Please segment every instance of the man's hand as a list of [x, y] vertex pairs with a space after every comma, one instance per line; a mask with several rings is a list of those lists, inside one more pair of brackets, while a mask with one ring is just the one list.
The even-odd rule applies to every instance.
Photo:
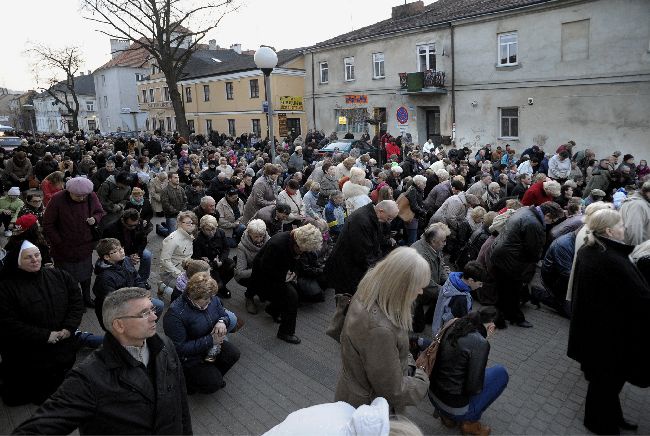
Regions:
[[132, 264], [136, 265], [137, 264], [140, 262], [140, 258], [138, 254], [133, 254], [129, 256], [131, 260]]
[[95, 225], [96, 221], [94, 217], [90, 217], [86, 219], [87, 224], [93, 226], [91, 225]]
[[295, 273], [292, 271], [288, 271], [286, 277], [285, 282], [290, 282], [295, 281], [297, 277]]

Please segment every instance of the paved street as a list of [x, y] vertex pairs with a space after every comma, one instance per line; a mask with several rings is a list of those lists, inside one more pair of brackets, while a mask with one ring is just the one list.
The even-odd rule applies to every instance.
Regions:
[[[257, 315], [250, 315], [245, 312], [243, 292], [233, 292], [233, 299], [225, 301], [227, 307], [247, 321], [243, 330], [230, 336], [230, 340], [241, 349], [241, 359], [226, 376], [227, 387], [212, 395], [194, 395], [189, 398], [195, 434], [261, 434], [284, 419], [290, 412], [306, 406], [333, 401], [340, 361], [338, 344], [323, 333], [334, 309], [333, 295], [327, 295], [324, 303], [302, 306], [299, 311], [297, 333], [302, 339], [301, 345], [290, 345], [275, 338], [277, 325], [262, 311]], [[494, 434], [583, 434], [587, 432], [582, 425], [586, 384], [578, 365], [565, 356], [568, 322], [545, 309], [538, 310], [528, 305], [526, 316], [534, 325], [533, 330], [513, 327], [498, 332], [492, 341], [490, 362], [503, 364], [510, 372], [510, 382], [504, 394], [488, 409], [482, 421], [492, 427]], [[640, 423], [638, 434], [650, 434], [650, 391], [626, 385], [621, 395], [624, 412], [627, 420]], [[418, 408], [411, 408], [407, 416], [418, 424], [425, 434], [444, 434], [450, 432], [431, 416], [433, 408], [425, 398]], [[0, 416], [0, 433], [5, 434], [30, 415], [35, 406], [8, 408], [2, 405]], [[93, 311], [87, 309], [82, 327], [93, 332], [100, 331]], [[150, 238], [156, 264], [161, 238], [153, 234]]]

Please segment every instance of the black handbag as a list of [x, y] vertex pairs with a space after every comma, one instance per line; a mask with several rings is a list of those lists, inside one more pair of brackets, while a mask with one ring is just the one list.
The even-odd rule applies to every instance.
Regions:
[[[100, 227], [98, 222], [94, 222], [96, 223], [92, 225], [91, 224], [90, 229], [93, 241], [97, 241], [101, 239], [102, 237], [102, 231]], [[87, 202], [89, 214], [89, 218], [92, 217], [92, 212], [91, 197], [89, 194]]]

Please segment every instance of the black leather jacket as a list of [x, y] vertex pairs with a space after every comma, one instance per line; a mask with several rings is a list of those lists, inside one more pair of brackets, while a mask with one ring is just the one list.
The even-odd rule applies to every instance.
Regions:
[[448, 338], [448, 333], [443, 337], [432, 373], [429, 390], [436, 397], [448, 406], [455, 408], [463, 407], [469, 404], [470, 397], [481, 392], [483, 386], [485, 370], [487, 364], [490, 347], [489, 343], [485, 337], [487, 333], [482, 325], [479, 331], [472, 332], [458, 339], [457, 346], [452, 345]]

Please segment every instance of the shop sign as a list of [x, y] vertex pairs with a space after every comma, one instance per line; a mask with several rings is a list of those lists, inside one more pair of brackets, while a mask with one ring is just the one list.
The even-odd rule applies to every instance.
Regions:
[[367, 104], [368, 102], [368, 96], [366, 95], [345, 95], [345, 103], [348, 104]]
[[303, 101], [303, 96], [280, 96], [280, 110], [291, 111], [300, 111], [304, 110]]

